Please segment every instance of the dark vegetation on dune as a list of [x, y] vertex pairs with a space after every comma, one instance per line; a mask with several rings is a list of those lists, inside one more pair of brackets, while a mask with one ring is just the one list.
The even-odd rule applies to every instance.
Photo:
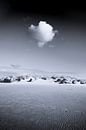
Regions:
[[19, 82], [23, 81], [28, 82], [34, 82], [35, 80], [39, 80], [40, 79], [46, 81], [48, 80], [50, 83], [51, 81], [58, 84], [86, 84], [86, 80], [74, 78], [75, 77], [65, 76], [58, 76], [60, 77], [56, 76], [49, 76], [51, 77], [43, 76], [38, 77], [40, 76], [33, 76], [25, 75], [23, 76], [8, 76], [0, 78], [0, 83], [6, 83]]

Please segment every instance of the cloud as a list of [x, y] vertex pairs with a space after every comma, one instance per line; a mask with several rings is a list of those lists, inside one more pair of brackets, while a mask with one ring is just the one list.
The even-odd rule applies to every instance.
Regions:
[[57, 32], [57, 30], [54, 30], [52, 26], [46, 22], [44, 21], [40, 21], [38, 25], [38, 26], [31, 25], [29, 28], [29, 30], [32, 34], [33, 38], [36, 40], [39, 47], [42, 47], [49, 42], [53, 40], [54, 37]]

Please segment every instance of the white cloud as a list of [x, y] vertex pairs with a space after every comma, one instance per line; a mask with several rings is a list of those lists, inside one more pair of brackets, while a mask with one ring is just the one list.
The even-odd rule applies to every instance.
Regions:
[[54, 37], [57, 32], [57, 30], [53, 30], [53, 27], [49, 24], [44, 21], [40, 21], [38, 25], [38, 26], [31, 25], [29, 28], [29, 29], [31, 32], [34, 39], [36, 40], [39, 47], [42, 47], [49, 42], [53, 40]]

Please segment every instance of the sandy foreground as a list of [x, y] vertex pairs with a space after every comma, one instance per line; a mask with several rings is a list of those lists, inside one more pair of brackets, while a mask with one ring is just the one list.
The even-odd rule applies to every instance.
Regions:
[[0, 84], [0, 129], [3, 130], [86, 130], [86, 85], [53, 85], [55, 84], [47, 85], [36, 85], [28, 83], [26, 84]]

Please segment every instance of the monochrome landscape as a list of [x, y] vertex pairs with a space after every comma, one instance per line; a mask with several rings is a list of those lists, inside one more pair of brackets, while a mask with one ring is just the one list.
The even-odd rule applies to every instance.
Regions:
[[[86, 7], [81, 9], [81, 2], [80, 7], [78, 6], [79, 0], [77, 6], [73, 7], [70, 1], [69, 7], [67, 2], [61, 3], [53, 1], [49, 1], [47, 7], [46, 1], [34, 1], [22, 0], [0, 0], [0, 130], [86, 130], [86, 13], [85, 9]], [[71, 9], [70, 4], [72, 7]]]

